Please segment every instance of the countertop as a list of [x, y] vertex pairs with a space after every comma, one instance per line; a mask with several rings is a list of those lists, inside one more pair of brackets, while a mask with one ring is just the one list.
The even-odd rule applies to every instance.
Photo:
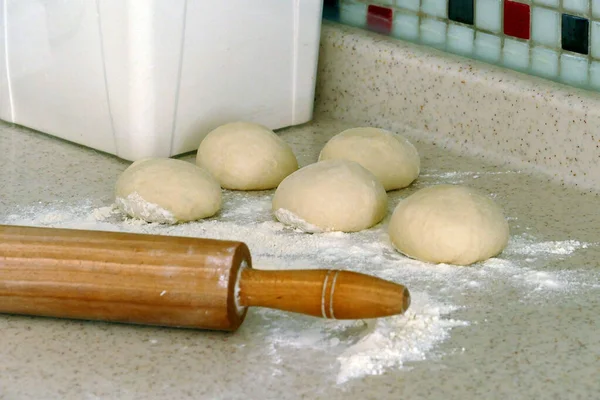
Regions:
[[[600, 238], [600, 197], [550, 182], [543, 176], [526, 174], [510, 168], [486, 164], [484, 160], [457, 155], [421, 139], [412, 129], [411, 136], [422, 156], [422, 172], [415, 185], [405, 190], [390, 192], [390, 209], [401, 199], [421, 187], [439, 183], [460, 183], [473, 186], [493, 196], [509, 218], [512, 241], [508, 251], [498, 257], [509, 265], [503, 272], [503, 266], [442, 267], [452, 280], [436, 275], [435, 265], [421, 269], [413, 266], [405, 281], [411, 290], [457, 306], [447, 317], [466, 323], [449, 331], [449, 336], [425, 353], [423, 360], [384, 370], [381, 375], [370, 375], [338, 384], [332, 374], [324, 373], [320, 361], [331, 360], [326, 370], [336, 372], [335, 356], [308, 348], [284, 348], [275, 356], [265, 356], [265, 348], [273, 344], [264, 334], [267, 314], [252, 309], [240, 330], [232, 334], [225, 333], [0, 315], [0, 399], [293, 399], [297, 398], [358, 399], [486, 398], [537, 399], [597, 398], [600, 391], [600, 286], [599, 282]], [[25, 216], [45, 208], [68, 210], [110, 206], [116, 176], [128, 166], [127, 162], [26, 129], [0, 124], [0, 223], [14, 222]], [[293, 148], [302, 166], [314, 161], [326, 140], [351, 124], [320, 116], [312, 123], [282, 130], [280, 134]], [[452, 284], [459, 274], [475, 274], [486, 270], [474, 286]], [[303, 319], [293, 315], [269, 314], [270, 318], [286, 318], [292, 326]], [[269, 262], [269, 255], [258, 255], [254, 261]], [[52, 220], [40, 221], [41, 225], [52, 226]], [[266, 200], [272, 192], [260, 192]], [[193, 154], [181, 158], [191, 160]]]

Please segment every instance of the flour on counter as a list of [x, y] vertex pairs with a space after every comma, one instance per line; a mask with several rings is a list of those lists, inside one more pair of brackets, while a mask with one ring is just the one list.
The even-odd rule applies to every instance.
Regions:
[[301, 231], [309, 233], [319, 233], [324, 231], [320, 228], [307, 222], [290, 211], [286, 209], [281, 208], [274, 211], [274, 214], [278, 220], [286, 225], [293, 227]]
[[[576, 271], [541, 271], [528, 267], [530, 260], [549, 260], [566, 256], [592, 245], [572, 240], [545, 242], [528, 235], [512, 236], [503, 256], [469, 267], [460, 267], [442, 264], [434, 265], [406, 258], [394, 250], [383, 225], [355, 233], [334, 232], [313, 234], [299, 232], [274, 220], [271, 213], [271, 195], [263, 192], [231, 192], [225, 191], [223, 209], [217, 217], [196, 222], [177, 225], [162, 225], [128, 218], [114, 206], [95, 208], [87, 204], [68, 206], [64, 204], [44, 205], [18, 209], [0, 222], [7, 224], [146, 233], [244, 241], [249, 246], [255, 267], [266, 269], [329, 268], [346, 269], [369, 274], [407, 285], [412, 295], [411, 307], [405, 315], [369, 321], [332, 321], [294, 315], [271, 310], [257, 309], [252, 312], [263, 321], [253, 334], [267, 343], [264, 355], [276, 366], [283, 362], [281, 350], [308, 349], [322, 350], [329, 359], [337, 383], [402, 368], [407, 363], [428, 359], [449, 336], [452, 328], [468, 326], [470, 322], [455, 316], [465, 306], [462, 295], [497, 292], [502, 295], [509, 285], [513, 295], [525, 300], [534, 296], [545, 296], [557, 291], [571, 290], [583, 285]], [[587, 280], [585, 284], [594, 286], [599, 283]]]
[[177, 222], [177, 220], [171, 211], [165, 209], [157, 204], [149, 202], [140, 196], [137, 192], [133, 192], [125, 198], [117, 197], [116, 201], [120, 208], [124, 210], [127, 214], [140, 216], [145, 220], [149, 220], [164, 223], [173, 224]]
[[479, 172], [469, 171], [449, 171], [445, 172], [430, 170], [428, 173], [420, 174], [419, 179], [433, 180], [433, 183], [456, 184], [464, 183], [468, 179], [477, 179], [483, 176], [514, 174], [518, 174], [522, 171], [483, 171]]

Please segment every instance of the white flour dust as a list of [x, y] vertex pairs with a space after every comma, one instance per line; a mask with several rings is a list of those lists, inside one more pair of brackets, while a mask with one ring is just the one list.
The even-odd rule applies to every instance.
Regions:
[[516, 174], [520, 173], [522, 171], [487, 171], [483, 172], [465, 171], [456, 171], [444, 172], [431, 170], [427, 173], [419, 175], [419, 179], [428, 179], [434, 182], [428, 182], [428, 185], [433, 184], [461, 184], [468, 180], [477, 179], [483, 176], [497, 175]]
[[274, 211], [274, 214], [277, 219], [278, 220], [287, 225], [291, 226], [304, 232], [311, 233], [319, 233], [324, 231], [320, 228], [307, 222], [290, 211], [286, 209], [281, 208]]
[[[529, 268], [530, 261], [568, 255], [590, 245], [572, 240], [552, 242], [540, 242], [530, 235], [513, 236], [501, 258], [495, 258], [471, 267], [459, 267], [441, 264], [434, 265], [406, 258], [394, 250], [388, 238], [385, 225], [355, 233], [336, 232], [308, 234], [287, 227], [273, 219], [271, 212], [271, 195], [258, 192], [243, 193], [224, 191], [224, 208], [217, 217], [201, 221], [177, 225], [162, 225], [128, 218], [113, 206], [97, 208], [84, 204], [69, 206], [64, 204], [44, 205], [18, 209], [0, 222], [8, 224], [131, 232], [237, 240], [245, 242], [250, 248], [255, 267], [266, 269], [330, 268], [345, 269], [366, 273], [406, 285], [412, 294], [411, 307], [405, 315], [367, 321], [333, 321], [292, 315], [270, 310], [258, 309], [252, 312], [262, 319], [261, 326], [255, 328], [257, 337], [262, 337], [266, 344], [265, 355], [275, 367], [284, 361], [284, 357], [299, 348], [317, 350], [327, 358], [322, 364], [331, 365], [337, 384], [365, 376], [381, 374], [430, 357], [438, 346], [448, 338], [452, 329], [466, 326], [470, 323], [452, 315], [469, 306], [461, 303], [462, 293], [485, 294], [496, 291], [502, 292], [508, 284], [523, 300], [533, 295], [546, 295], [556, 291], [572, 290], [580, 285], [575, 274], [567, 271], [549, 272]], [[598, 282], [585, 282], [592, 286]]]
[[136, 215], [147, 221], [153, 221], [159, 223], [175, 224], [177, 221], [173, 213], [165, 209], [158, 205], [147, 201], [136, 192], [133, 192], [125, 198], [117, 197], [116, 200], [117, 205], [129, 215]]

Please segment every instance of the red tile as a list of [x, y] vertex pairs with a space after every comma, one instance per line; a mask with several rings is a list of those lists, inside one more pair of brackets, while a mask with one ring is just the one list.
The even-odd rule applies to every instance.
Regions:
[[393, 18], [393, 10], [389, 8], [378, 6], [373, 5], [369, 5], [367, 12], [367, 24], [368, 28], [374, 31], [381, 33], [389, 34], [392, 30]]
[[504, 5], [504, 34], [523, 39], [530, 39], [530, 24], [531, 14], [529, 5], [508, 0], [505, 0]]

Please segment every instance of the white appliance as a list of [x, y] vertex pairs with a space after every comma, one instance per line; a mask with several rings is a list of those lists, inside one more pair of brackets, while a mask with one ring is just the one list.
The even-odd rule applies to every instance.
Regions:
[[239, 120], [258, 122], [273, 129], [308, 122], [312, 117], [322, 6], [322, 0], [0, 0], [0, 119], [31, 128], [130, 160], [151, 156], [170, 156], [196, 150], [204, 134], [224, 123]]

